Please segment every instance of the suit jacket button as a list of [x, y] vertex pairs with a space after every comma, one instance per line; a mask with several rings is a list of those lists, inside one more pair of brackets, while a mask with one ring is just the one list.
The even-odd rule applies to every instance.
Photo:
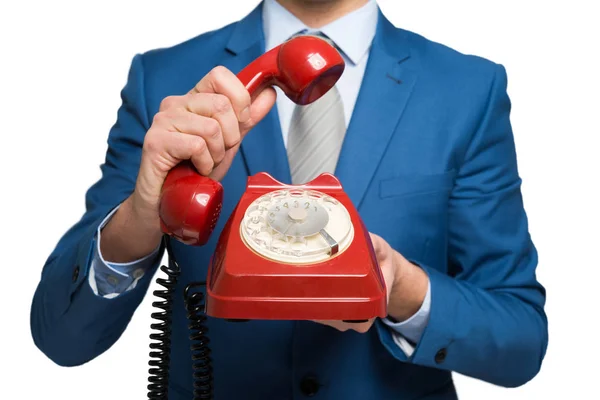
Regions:
[[445, 359], [447, 355], [447, 350], [444, 348], [442, 348], [436, 353], [435, 358], [435, 362], [439, 364], [443, 362], [444, 362]]
[[319, 389], [320, 385], [317, 379], [313, 376], [308, 376], [304, 378], [303, 378], [300, 383], [300, 389], [303, 394], [309, 397], [311, 397], [315, 396]]
[[72, 277], [72, 281], [75, 282], [76, 282], [79, 276], [79, 270], [80, 270], [79, 266], [76, 266], [73, 272]]

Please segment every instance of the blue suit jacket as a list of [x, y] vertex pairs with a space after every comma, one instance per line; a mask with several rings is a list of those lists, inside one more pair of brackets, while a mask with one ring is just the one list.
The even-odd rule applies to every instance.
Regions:
[[[253, 321], [242, 324], [209, 319], [217, 399], [303, 399], [302, 378], [313, 375], [320, 386], [315, 399], [455, 399], [450, 370], [502, 386], [517, 386], [529, 381], [538, 372], [547, 347], [547, 320], [544, 312], [545, 290], [536, 280], [537, 254], [529, 235], [521, 194], [510, 117], [510, 102], [506, 92], [507, 78], [503, 67], [483, 59], [462, 54], [410, 32], [396, 28], [381, 14], [360, 93], [343, 147], [336, 173], [369, 229], [386, 240], [404, 256], [423, 267], [431, 281], [431, 311], [429, 323], [413, 355], [409, 359], [393, 341], [389, 328], [378, 320], [369, 333], [341, 332], [310, 322]], [[34, 343], [57, 364], [71, 366], [88, 362], [110, 348], [121, 335], [145, 294], [153, 274], [147, 273], [136, 289], [110, 300], [95, 296], [86, 280], [96, 229], [105, 216], [133, 192], [139, 165], [143, 140], [163, 97], [185, 93], [217, 64], [237, 72], [265, 51], [260, 6], [243, 20], [173, 47], [135, 56], [122, 97], [123, 102], [108, 140], [108, 149], [100, 180], [88, 190], [84, 218], [65, 234], [47, 261], [32, 304], [31, 321]], [[209, 244], [198, 249], [174, 242], [174, 251], [183, 271], [177, 293], [190, 281], [203, 280], [219, 233], [243, 192], [248, 176], [265, 170], [282, 182], [291, 181], [276, 109], [248, 134], [223, 184], [225, 193], [223, 214]], [[175, 295], [170, 399], [190, 399], [192, 384], [188, 332], [182, 295]]]

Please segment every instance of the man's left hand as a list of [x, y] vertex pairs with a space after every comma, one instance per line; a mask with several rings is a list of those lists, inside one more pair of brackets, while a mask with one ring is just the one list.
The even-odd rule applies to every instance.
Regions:
[[[428, 276], [421, 268], [411, 263], [395, 250], [380, 236], [370, 233], [377, 260], [386, 284], [388, 311], [388, 317], [398, 322], [406, 321], [420, 309], [426, 295], [428, 286]], [[354, 330], [361, 333], [367, 332], [374, 323], [375, 317], [364, 323], [346, 323], [342, 321], [314, 321], [322, 324], [330, 326], [341, 331]]]

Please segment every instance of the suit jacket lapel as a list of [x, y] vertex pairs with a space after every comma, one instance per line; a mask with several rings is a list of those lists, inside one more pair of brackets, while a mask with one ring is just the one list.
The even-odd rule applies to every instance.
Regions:
[[[279, 181], [287, 183], [291, 181], [287, 156], [284, 144], [276, 104], [263, 120], [252, 129], [243, 140], [240, 149], [240, 154], [243, 158], [249, 175], [253, 175], [259, 172], [267, 172]], [[265, 53], [265, 42], [262, 23], [262, 1], [250, 14], [235, 25], [226, 47], [227, 52], [220, 63], [236, 74], [255, 59]]]
[[341, 152], [335, 174], [341, 182], [346, 192], [358, 209], [365, 193], [400, 119], [417, 79], [417, 74], [410, 62], [410, 53], [405, 32], [394, 27], [380, 12], [377, 32], [374, 38], [363, 80], [359, 94]]

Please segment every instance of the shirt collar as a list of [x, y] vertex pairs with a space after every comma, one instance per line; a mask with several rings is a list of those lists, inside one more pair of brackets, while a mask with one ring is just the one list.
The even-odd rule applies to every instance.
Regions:
[[[376, 31], [378, 15], [378, 8], [375, 0], [369, 0], [364, 6], [318, 29], [333, 41], [336, 45], [353, 64], [358, 64], [368, 52]], [[264, 0], [263, 7], [263, 26], [267, 51], [287, 40], [295, 34], [303, 30], [308, 30], [308, 34], [317, 30], [309, 28], [275, 0]]]

